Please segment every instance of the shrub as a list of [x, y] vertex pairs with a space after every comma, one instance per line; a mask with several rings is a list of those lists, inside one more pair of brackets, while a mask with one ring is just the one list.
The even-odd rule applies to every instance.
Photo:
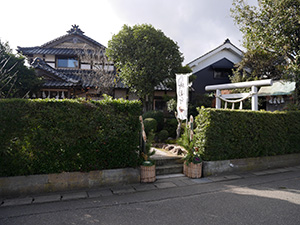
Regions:
[[176, 138], [176, 132], [178, 124], [178, 122], [176, 118], [169, 118], [167, 119], [166, 119], [164, 127], [164, 130], [167, 130], [169, 134], [170, 137], [175, 138]]
[[150, 131], [155, 132], [156, 132], [157, 128], [157, 121], [153, 118], [147, 118], [143, 121], [144, 123], [145, 131], [148, 136], [150, 132]]
[[139, 161], [137, 150], [139, 139], [140, 124], [138, 119], [141, 109], [141, 104], [136, 101], [117, 100], [107, 99], [99, 102], [76, 100], [58, 100], [50, 99], [42, 100], [6, 99], [0, 101], [0, 176], [10, 176], [66, 172], [79, 171], [86, 171], [117, 168], [134, 167], [138, 165]]
[[162, 142], [166, 141], [169, 136], [169, 134], [167, 130], [162, 130], [158, 133], [157, 137], [158, 135], [158, 139], [161, 143]]
[[196, 145], [201, 151], [204, 160], [221, 160], [241, 158], [279, 155], [293, 153], [300, 153], [300, 112], [277, 112], [255, 111], [249, 111], [205, 109], [199, 109], [199, 114], [196, 118], [197, 127], [195, 130], [195, 139]]
[[152, 118], [156, 120], [157, 122], [157, 131], [159, 131], [163, 129], [164, 123], [164, 116], [163, 112], [159, 111], [149, 111], [145, 113], [144, 112], [143, 117], [144, 119], [148, 118]]
[[171, 145], [177, 144], [177, 140], [175, 139], [167, 139], [166, 142], [166, 144], [173, 144]]
[[184, 160], [187, 166], [189, 163], [193, 163], [195, 164], [200, 163], [202, 162], [201, 153], [199, 150], [200, 149], [196, 147], [195, 144], [191, 130], [191, 125], [189, 122], [188, 125], [185, 127], [184, 132], [181, 137], [181, 138], [178, 139], [177, 143], [186, 149], [187, 153], [184, 159]]

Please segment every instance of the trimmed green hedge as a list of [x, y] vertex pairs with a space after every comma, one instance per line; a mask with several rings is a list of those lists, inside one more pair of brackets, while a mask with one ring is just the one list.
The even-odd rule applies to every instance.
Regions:
[[157, 124], [157, 130], [158, 132], [162, 130], [164, 127], [164, 113], [160, 111], [155, 111], [154, 110], [146, 112], [142, 115], [144, 120], [148, 118], [152, 118], [156, 120]]
[[144, 128], [147, 135], [149, 135], [150, 132], [153, 131], [151, 132], [156, 132], [157, 130], [157, 121], [153, 118], [146, 118], [146, 120], [145, 118], [143, 122], [144, 124]]
[[117, 168], [134, 167], [138, 165], [139, 161], [138, 150], [140, 125], [138, 117], [141, 111], [141, 104], [137, 101], [115, 100], [108, 99], [101, 101], [88, 102], [80, 100], [36, 100], [6, 99], [0, 101], [0, 176], [9, 176], [52, 173], [79, 171], [86, 171]]
[[242, 158], [253, 157], [270, 156], [294, 153], [300, 153], [300, 112], [284, 112], [248, 111], [205, 109], [198, 109], [199, 114], [196, 118], [197, 127], [195, 130], [195, 138], [196, 146], [200, 148], [202, 152], [202, 156], [204, 160], [221, 160]]

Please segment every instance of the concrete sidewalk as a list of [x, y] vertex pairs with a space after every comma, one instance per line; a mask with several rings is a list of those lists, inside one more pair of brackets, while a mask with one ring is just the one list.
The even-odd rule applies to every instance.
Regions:
[[205, 184], [215, 182], [219, 182], [238, 179], [242, 179], [250, 177], [259, 176], [266, 176], [271, 174], [275, 174], [296, 171], [300, 171], [300, 166], [294, 166], [296, 167], [291, 167], [267, 170], [259, 171], [255, 171], [244, 173], [239, 173], [215, 176], [205, 177], [198, 179], [191, 179], [186, 177], [182, 174], [167, 175], [161, 176], [157, 176], [156, 182], [144, 184], [140, 183], [128, 185], [108, 187], [104, 188], [85, 190], [81, 190], [69, 192], [64, 192], [47, 194], [39, 195], [32, 195], [24, 197], [14, 198], [0, 198], [0, 208], [23, 205], [37, 204], [53, 202], [66, 201], [80, 199], [92, 198], [96, 198], [105, 196], [122, 195], [138, 192], [143, 192], [156, 190], [163, 189], [169, 189], [177, 187], [181, 187], [194, 185]]

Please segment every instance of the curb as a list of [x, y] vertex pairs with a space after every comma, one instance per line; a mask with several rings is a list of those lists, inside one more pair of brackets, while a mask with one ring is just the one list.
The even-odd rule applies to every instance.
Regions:
[[84, 172], [65, 172], [57, 174], [32, 175], [26, 176], [4, 177], [0, 177], [0, 196], [4, 196], [25, 195], [37, 193], [45, 193], [61, 191], [66, 191], [82, 189], [86, 189], [100, 187], [110, 186], [122, 184], [127, 184], [136, 183], [140, 182], [140, 172], [138, 168], [124, 168], [122, 169], [116, 169], [96, 171]]
[[252, 158], [236, 159], [229, 160], [213, 161], [204, 161], [203, 166], [203, 174], [205, 177], [208, 176], [225, 173], [231, 173], [244, 172], [255, 171], [280, 168], [294, 166], [298, 166], [300, 162], [300, 154], [290, 154], [288, 155], [284, 155], [272, 156]]
[[128, 185], [97, 189], [98, 190], [92, 190], [72, 192], [55, 193], [44, 195], [29, 196], [20, 198], [11, 198], [13, 199], [5, 198], [0, 199], [0, 208], [15, 206], [28, 205], [34, 205], [53, 202], [59, 202], [83, 199], [88, 199], [122, 195], [156, 190], [165, 189], [195, 185], [206, 184], [216, 182], [221, 182], [239, 179], [242, 179], [255, 176], [265, 176], [275, 174], [297, 171], [300, 171], [300, 166], [296, 166], [294, 167], [290, 167], [268, 170], [259, 171], [242, 174], [232, 174], [216, 176], [205, 177], [197, 179], [191, 179], [186, 177], [182, 174], [177, 174], [169, 175], [157, 176], [157, 181], [153, 183], [140, 183]]
[[[65, 172], [58, 174], [32, 175], [28, 176], [4, 177], [0, 177], [0, 196], [13, 196], [28, 195], [38, 193], [48, 193], [87, 189], [98, 188], [123, 184], [135, 184], [140, 182], [140, 168], [124, 168], [122, 169], [117, 169], [86, 172], [87, 173], [79, 172]], [[289, 154], [291, 155], [272, 156], [266, 157], [239, 159], [219, 161], [205, 161], [203, 164], [203, 176], [205, 177], [227, 173], [237, 173], [280, 168], [299, 165], [300, 159], [300, 154]]]

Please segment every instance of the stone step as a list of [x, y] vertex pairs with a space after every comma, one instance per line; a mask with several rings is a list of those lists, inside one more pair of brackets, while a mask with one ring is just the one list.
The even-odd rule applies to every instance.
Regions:
[[183, 173], [183, 163], [179, 164], [172, 164], [160, 166], [156, 166], [156, 175], [161, 175], [174, 174]]
[[156, 175], [156, 179], [159, 180], [167, 180], [171, 178], [179, 178], [184, 177], [186, 176], [182, 173], [175, 173], [173, 174], [160, 175]]
[[162, 175], [175, 174], [182, 173], [183, 171], [183, 164], [184, 160], [182, 156], [178, 156], [162, 150], [156, 149], [156, 154], [152, 156], [151, 155], [151, 159], [155, 161], [156, 167], [156, 175]]
[[156, 166], [172, 165], [181, 164], [183, 163], [183, 158], [175, 157], [170, 157], [168, 158], [154, 159]]

